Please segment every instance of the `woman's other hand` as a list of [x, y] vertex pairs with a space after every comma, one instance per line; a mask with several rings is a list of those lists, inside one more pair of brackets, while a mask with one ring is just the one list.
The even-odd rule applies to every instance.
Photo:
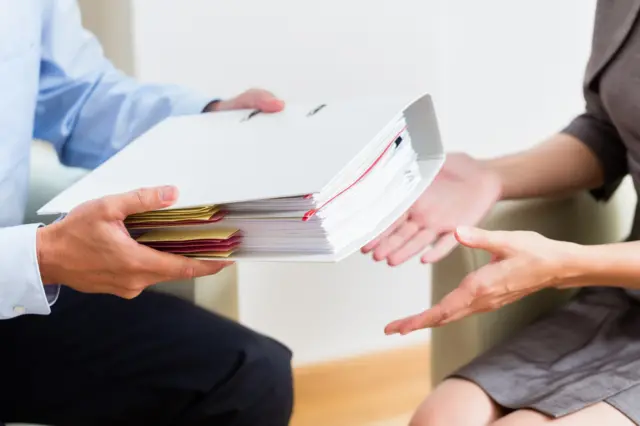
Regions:
[[465, 154], [455, 153], [448, 156], [442, 169], [432, 184], [406, 213], [378, 238], [362, 248], [363, 253], [373, 252], [373, 258], [377, 261], [386, 260], [390, 266], [400, 265], [414, 256], [423, 253], [421, 259], [423, 263], [431, 263], [439, 261], [452, 251], [457, 244], [454, 234], [456, 228], [461, 225], [473, 226], [479, 223], [499, 199], [501, 192], [501, 184], [499, 176], [480, 162]]
[[542, 289], [559, 285], [567, 273], [567, 265], [571, 265], [572, 257], [579, 245], [547, 239], [538, 233], [526, 231], [487, 231], [475, 228], [462, 227], [457, 230], [455, 237], [460, 244], [470, 248], [488, 251], [492, 256], [492, 261], [466, 277], [457, 288], [443, 298], [441, 302], [424, 312], [389, 324], [384, 331], [388, 334], [406, 334], [419, 329], [438, 327], [477, 313], [492, 311]]

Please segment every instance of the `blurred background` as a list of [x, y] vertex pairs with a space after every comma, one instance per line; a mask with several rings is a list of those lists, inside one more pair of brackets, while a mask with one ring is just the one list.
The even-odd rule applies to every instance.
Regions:
[[[109, 57], [122, 69], [146, 82], [167, 82], [185, 85], [216, 97], [232, 96], [252, 87], [265, 87], [287, 101], [332, 99], [361, 95], [430, 92], [434, 97], [446, 151], [466, 151], [478, 156], [500, 155], [529, 146], [561, 128], [582, 109], [581, 81], [589, 51], [595, 0], [540, 0], [533, 2], [453, 0], [325, 0], [319, 3], [301, 0], [81, 0], [85, 25], [99, 36]], [[402, 337], [385, 337], [382, 328], [391, 320], [424, 310], [430, 303], [431, 269], [414, 261], [397, 269], [374, 263], [366, 257], [358, 255], [336, 265], [243, 264], [226, 280], [228, 311], [240, 322], [282, 341], [294, 350], [299, 388], [295, 424], [309, 426], [322, 416], [324, 425], [405, 425], [414, 405], [428, 393], [429, 331]], [[357, 386], [370, 387], [370, 394], [363, 393]]]

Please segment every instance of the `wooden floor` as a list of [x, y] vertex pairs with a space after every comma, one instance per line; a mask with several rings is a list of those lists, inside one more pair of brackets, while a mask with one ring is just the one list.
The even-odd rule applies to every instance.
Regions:
[[407, 426], [411, 418], [412, 413], [407, 413], [406, 415], [393, 418], [394, 419], [389, 419], [361, 425], [364, 426]]
[[429, 347], [425, 345], [395, 351], [365, 356], [353, 359], [297, 369], [295, 373], [296, 401], [292, 426], [406, 426], [414, 410], [429, 391]]

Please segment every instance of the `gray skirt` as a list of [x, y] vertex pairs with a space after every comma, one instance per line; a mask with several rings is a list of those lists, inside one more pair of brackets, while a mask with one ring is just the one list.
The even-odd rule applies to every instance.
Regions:
[[479, 357], [453, 375], [479, 384], [498, 404], [508, 409], [529, 408], [553, 417], [559, 417], [570, 414], [596, 403], [604, 401], [619, 410], [636, 424], [640, 426], [640, 302], [628, 291], [612, 288], [594, 288], [583, 290], [568, 304], [531, 325], [512, 338]]

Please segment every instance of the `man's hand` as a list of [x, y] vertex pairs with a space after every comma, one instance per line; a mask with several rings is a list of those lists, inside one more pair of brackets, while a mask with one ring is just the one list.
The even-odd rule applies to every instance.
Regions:
[[271, 93], [262, 89], [251, 89], [233, 98], [213, 103], [206, 110], [206, 112], [211, 112], [244, 109], [256, 109], [264, 112], [271, 113], [279, 112], [283, 110], [285, 105], [284, 101], [280, 100]]
[[133, 214], [161, 209], [172, 205], [178, 197], [177, 189], [173, 187], [143, 189], [125, 194], [111, 196], [85, 203], [73, 210], [61, 221], [38, 230], [37, 237], [37, 249], [39, 266], [43, 282], [47, 284], [63, 284], [85, 293], [109, 293], [125, 298], [134, 298], [150, 285], [160, 282], [198, 277], [215, 274], [230, 264], [229, 262], [203, 261], [157, 251], [139, 244], [129, 236], [123, 222], [126, 217]]
[[492, 256], [492, 262], [471, 273], [465, 277], [458, 287], [446, 296], [436, 305], [422, 313], [389, 324], [385, 330], [387, 334], [401, 333], [406, 334], [419, 329], [441, 326], [477, 313], [492, 311], [519, 300], [528, 295], [548, 287], [561, 287], [569, 265], [576, 257], [576, 244], [551, 240], [535, 232], [523, 231], [487, 231], [475, 228], [459, 228], [455, 235], [458, 242], [466, 247], [488, 251]]

